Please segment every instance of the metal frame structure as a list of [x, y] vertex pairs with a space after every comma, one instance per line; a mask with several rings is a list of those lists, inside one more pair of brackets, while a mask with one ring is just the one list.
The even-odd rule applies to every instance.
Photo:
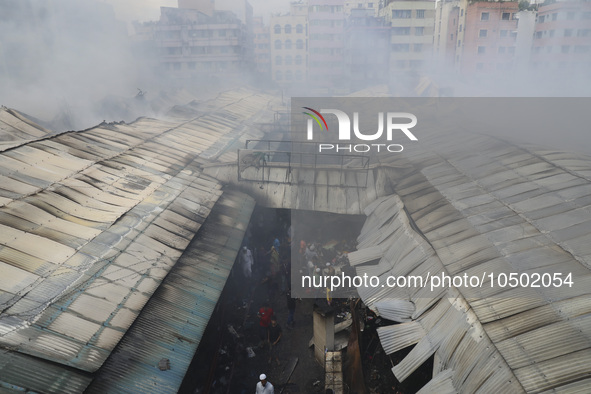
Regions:
[[[298, 168], [303, 169], [312, 169], [316, 172], [322, 170], [336, 170], [340, 172], [339, 184], [329, 186], [350, 187], [367, 187], [367, 183], [370, 160], [369, 156], [349, 154], [326, 154], [314, 152], [305, 152], [294, 150], [293, 147], [297, 145], [309, 145], [314, 143], [308, 142], [272, 140], [246, 140], [246, 149], [238, 149], [238, 181], [248, 181], [293, 184], [293, 170]], [[280, 168], [287, 169], [284, 181], [265, 179], [265, 168]], [[344, 183], [343, 175], [347, 172], [356, 172], [364, 177], [362, 184], [349, 185]], [[244, 171], [251, 167], [255, 167], [258, 172], [262, 169], [260, 178], [254, 179], [243, 175]], [[272, 144], [287, 144], [292, 145], [292, 150], [271, 150]], [[255, 143], [266, 143], [268, 149], [248, 149], [249, 144]], [[306, 184], [302, 181], [297, 181], [298, 184]]]

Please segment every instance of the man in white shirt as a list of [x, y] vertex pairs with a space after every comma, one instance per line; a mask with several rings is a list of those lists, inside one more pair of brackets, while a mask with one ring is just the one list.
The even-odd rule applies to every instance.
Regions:
[[242, 267], [244, 277], [249, 279], [252, 275], [252, 268], [254, 263], [253, 258], [252, 252], [245, 246], [244, 245], [241, 251], [239, 260]]
[[260, 378], [260, 382], [258, 382], [256, 388], [256, 393], [254, 394], [274, 394], [274, 389], [273, 385], [269, 382], [268, 382], [265, 374], [261, 374], [259, 378]]

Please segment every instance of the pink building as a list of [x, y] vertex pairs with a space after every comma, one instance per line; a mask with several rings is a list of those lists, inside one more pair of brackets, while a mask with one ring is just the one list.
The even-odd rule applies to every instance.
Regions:
[[579, 1], [565, 1], [539, 6], [538, 17], [535, 30], [531, 61], [534, 69], [542, 71], [581, 72], [589, 73], [591, 69], [591, 3]]
[[493, 73], [509, 71], [513, 68], [516, 50], [517, 22], [516, 13], [519, 12], [518, 2], [478, 2], [468, 3], [466, 10], [465, 28], [462, 56], [460, 68], [462, 75], [472, 75], [476, 73]]

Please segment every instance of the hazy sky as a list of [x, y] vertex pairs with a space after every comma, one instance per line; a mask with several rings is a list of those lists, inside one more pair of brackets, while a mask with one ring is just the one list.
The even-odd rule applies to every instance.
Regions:
[[[160, 6], [175, 7], [179, 4], [177, 0], [102, 0], [103, 2], [112, 4], [119, 19], [128, 22], [136, 20], [143, 21], [159, 19], [160, 11]], [[268, 14], [278, 12], [284, 12], [289, 10], [289, 0], [249, 0], [250, 3], [253, 7], [255, 15], [261, 15], [268, 19]]]

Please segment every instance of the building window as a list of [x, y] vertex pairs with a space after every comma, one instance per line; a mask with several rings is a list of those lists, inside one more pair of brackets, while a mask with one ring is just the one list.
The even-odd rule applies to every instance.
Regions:
[[424, 44], [414, 44], [414, 52], [422, 52], [422, 45]]
[[173, 69], [177, 71], [181, 70], [181, 63], [175, 62], [177, 63], [173, 63]]
[[547, 53], [552, 53], [552, 46], [549, 46], [547, 47], [546, 48]]
[[181, 48], [179, 47], [168, 47], [167, 50], [167, 55], [181, 55]]
[[544, 23], [545, 19], [545, 16], [539, 16], [538, 21], [540, 23]]
[[535, 33], [535, 38], [537, 39], [541, 39], [542, 37], [542, 31], [539, 31]]
[[392, 34], [395, 35], [410, 35], [410, 27], [393, 27], [392, 30]]
[[460, 25], [459, 28], [459, 32], [462, 32], [463, 30], [463, 25]]
[[280, 49], [282, 48], [282, 44], [281, 40], [275, 40], [274, 44], [274, 48], [276, 49]]
[[292, 56], [288, 55], [285, 58], [285, 65], [292, 65]]
[[281, 81], [283, 78], [283, 76], [281, 70], [277, 70], [276, 73], [275, 78], [277, 81]]
[[188, 69], [193, 70], [197, 69], [196, 68], [196, 62], [189, 62], [188, 65]]
[[303, 40], [299, 39], [296, 42], [296, 49], [303, 49]]
[[565, 29], [564, 32], [564, 37], [571, 37], [573, 32], [573, 29]]
[[461, 9], [461, 11], [460, 16], [463, 17], [464, 15], [464, 9]]
[[296, 70], [295, 77], [297, 81], [303, 80], [302, 79], [302, 74], [301, 70]]
[[562, 45], [561, 49], [561, 53], [565, 54], [569, 53], [570, 47], [569, 45]]
[[415, 36], [423, 36], [424, 32], [424, 27], [415, 27]]
[[300, 34], [303, 33], [303, 26], [302, 24], [298, 24], [297, 26], [296, 24], [296, 33]]
[[498, 49], [498, 53], [500, 54], [504, 54], [506, 49], [506, 47], [502, 46], [501, 45]]
[[288, 40], [285, 41], [285, 49], [290, 50], [292, 47], [292, 41], [288, 39]]
[[486, 47], [482, 46], [478, 46], [478, 49], [477, 50], [478, 54], [484, 54], [486, 50]]
[[476, 68], [478, 69], [476, 70], [482, 71], [484, 68], [484, 63], [477, 63]]
[[581, 19], [583, 20], [587, 20], [591, 19], [591, 12], [584, 12], [583, 14], [582, 12]]
[[393, 10], [392, 13], [392, 18], [395, 19], [410, 19], [411, 17], [411, 10]]
[[482, 12], [481, 15], [481, 21], [488, 21], [489, 19], [489, 12]]
[[591, 29], [579, 29], [577, 32], [577, 37], [587, 37], [591, 36]]
[[275, 64], [278, 65], [282, 65], [282, 57], [280, 56], [276, 56], [275, 59]]
[[226, 30], [224, 29], [220, 29], [218, 32], [218, 36], [221, 37], [225, 37], [226, 35]]
[[550, 30], [549, 33], [549, 37], [552, 38], [553, 38], [555, 34], [555, 30]]
[[567, 15], [567, 20], [574, 20], [575, 18], [575, 12], [568, 12]]
[[416, 18], [419, 19], [424, 19], [425, 17], [425, 10], [416, 10]]
[[487, 31], [486, 29], [482, 29], [480, 30], [479, 31], [479, 38], [486, 38], [487, 36]]
[[503, 38], [508, 36], [508, 30], [500, 30], [500, 37]]
[[291, 32], [292, 28], [290, 24], [286, 24], [284, 28], [284, 32], [287, 34], [291, 34]]
[[373, 8], [374, 4], [372, 3], [368, 3], [368, 8]]
[[458, 42], [457, 46], [460, 47], [461, 45], [461, 40], [458, 40]]
[[277, 23], [274, 27], [274, 33], [277, 34], [281, 34], [281, 26], [278, 24]]
[[552, 21], [556, 21], [557, 19], [557, 15], [558, 15], [557, 13], [553, 13], [552, 16]]
[[295, 64], [297, 65], [301, 65], [302, 63], [302, 56], [300, 55], [296, 55], [295, 58]]
[[502, 13], [502, 17], [501, 19], [506, 21], [509, 20], [510, 20], [510, 13], [506, 12], [504, 12]]
[[409, 52], [409, 44], [392, 44], [391, 48], [392, 52]]
[[293, 78], [292, 74], [293, 75], [291, 70], [287, 70], [285, 74], [285, 78], [287, 81], [291, 81]]
[[508, 47], [508, 53], [511, 54], [515, 54], [515, 47], [511, 46], [513, 47]]

